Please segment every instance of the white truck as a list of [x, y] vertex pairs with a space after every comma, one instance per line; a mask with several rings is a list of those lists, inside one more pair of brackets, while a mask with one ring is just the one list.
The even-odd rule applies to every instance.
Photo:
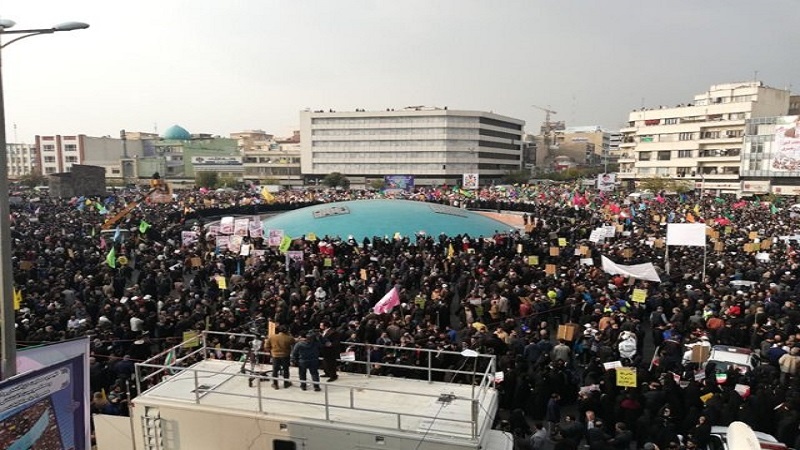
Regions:
[[[425, 352], [429, 362], [427, 367], [405, 366], [405, 370], [417, 370], [428, 379], [397, 378], [358, 373], [341, 372], [334, 383], [321, 383], [322, 391], [300, 390], [295, 368], [291, 369], [293, 386], [285, 389], [270, 389], [269, 365], [259, 364], [243, 373], [243, 363], [214, 357], [228, 352], [247, 353], [241, 350], [218, 348], [208, 344], [213, 337], [225, 343], [233, 339], [254, 340], [254, 335], [205, 333], [186, 345], [196, 345], [197, 349], [172, 361], [178, 346], [136, 366], [136, 378], [141, 394], [132, 400], [130, 419], [94, 415], [98, 450], [127, 449], [122, 443], [131, 441], [130, 450], [183, 449], [260, 449], [283, 450], [308, 449], [342, 449], [513, 450], [513, 437], [507, 433], [492, 429], [498, 402], [498, 393], [494, 387], [495, 357], [491, 355], [473, 355], [465, 361], [473, 370], [449, 370], [444, 379], [476, 380], [471, 384], [432, 382], [436, 369], [430, 364], [437, 351], [392, 347], [395, 352]], [[375, 361], [354, 361], [348, 354], [348, 363], [370, 368]], [[248, 380], [254, 377], [261, 380], [250, 387]]]

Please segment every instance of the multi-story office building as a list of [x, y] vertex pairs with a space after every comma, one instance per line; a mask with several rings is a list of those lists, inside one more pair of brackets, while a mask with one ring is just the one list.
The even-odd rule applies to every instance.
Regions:
[[622, 134], [618, 130], [614, 131], [605, 130], [603, 136], [601, 156], [601, 161], [603, 164], [610, 163], [616, 163], [619, 157], [620, 147], [622, 140]]
[[742, 194], [760, 194], [773, 193], [779, 195], [800, 195], [800, 123], [798, 115], [792, 116], [766, 117], [747, 119], [742, 161]]
[[675, 106], [635, 110], [629, 116], [628, 126], [621, 130], [622, 136], [619, 179], [624, 180], [639, 180], [656, 176], [683, 179], [694, 183], [694, 187], [717, 193], [739, 193], [741, 189], [741, 169], [743, 138], [745, 134], [745, 121], [753, 118], [785, 115], [789, 107], [790, 93], [786, 90], [771, 88], [757, 81], [714, 85], [706, 92], [695, 96], [692, 102]]
[[331, 172], [339, 172], [349, 177], [354, 186], [388, 175], [413, 175], [416, 185], [460, 184], [463, 173], [478, 173], [482, 184], [498, 180], [510, 171], [520, 170], [522, 166], [522, 131], [525, 121], [488, 112], [450, 110], [446, 108], [410, 107], [401, 110], [340, 112], [304, 111], [300, 113], [300, 131], [301, 167], [307, 183], [313, 184]]
[[7, 159], [8, 178], [12, 180], [17, 180], [23, 177], [39, 172], [38, 167], [38, 160], [36, 150], [36, 146], [31, 144], [7, 143], [6, 147]]

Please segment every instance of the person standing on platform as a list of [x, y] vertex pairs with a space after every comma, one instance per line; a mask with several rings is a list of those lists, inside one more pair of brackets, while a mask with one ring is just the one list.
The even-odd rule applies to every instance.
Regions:
[[306, 381], [307, 377], [307, 372], [309, 372], [314, 386], [314, 391], [320, 391], [319, 361], [320, 353], [322, 346], [314, 331], [309, 331], [305, 337], [301, 337], [294, 346], [291, 353], [291, 362], [298, 367], [300, 383], [300, 387], [303, 391], [307, 389]]
[[290, 354], [295, 343], [295, 339], [290, 335], [286, 333], [286, 327], [280, 324], [276, 329], [276, 334], [268, 337], [265, 343], [265, 350], [270, 354], [272, 361], [272, 387], [279, 390], [279, 385], [278, 381], [279, 373], [282, 373], [284, 380], [284, 388], [290, 388], [289, 376]]
[[331, 327], [331, 323], [327, 320], [323, 320], [320, 324], [322, 349], [321, 353], [323, 360], [323, 370], [328, 382], [332, 382], [338, 380], [337, 371], [337, 359], [339, 356], [340, 339], [337, 331]]

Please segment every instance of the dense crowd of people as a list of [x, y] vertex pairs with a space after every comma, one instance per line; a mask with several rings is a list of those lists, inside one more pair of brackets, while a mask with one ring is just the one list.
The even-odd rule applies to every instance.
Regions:
[[[106, 197], [61, 199], [27, 197], [11, 211], [14, 281], [22, 297], [17, 309], [17, 341], [24, 346], [90, 335], [92, 406], [96, 412], [126, 415], [135, 364], [176, 345], [189, 331], [251, 331], [273, 321], [287, 337], [301, 341], [301, 350], [278, 354], [282, 364], [299, 363], [318, 382], [314, 355], [321, 355], [327, 380], [336, 380], [336, 369], [363, 370], [363, 366], [336, 363], [335, 356], [350, 342], [460, 351], [467, 348], [494, 355], [503, 376], [498, 424], [515, 434], [519, 448], [576, 448], [583, 442], [593, 450], [640, 448], [704, 448], [710, 443], [711, 427], [739, 420], [800, 449], [800, 316], [795, 299], [800, 289], [798, 214], [787, 199], [742, 199], [695, 194], [631, 196], [565, 184], [552, 186], [501, 186], [471, 191], [442, 187], [391, 194], [369, 191], [287, 191], [264, 196], [258, 188], [231, 192], [201, 190], [176, 194], [173, 203], [143, 203], [105, 233], [99, 225], [137, 195], [123, 192]], [[283, 254], [260, 238], [245, 238], [260, 254], [244, 256], [221, 250], [203, 226], [214, 216], [296, 208], [322, 202], [387, 197], [402, 198], [522, 215], [523, 227], [482, 237], [463, 235], [345, 238], [334, 235], [293, 239], [290, 249], [303, 252], [302, 261], [287, 262]], [[744, 373], [731, 366], [722, 378], [714, 368], [685, 357], [691, 346], [720, 344], [754, 349], [763, 363]], [[707, 247], [665, 245], [667, 223], [706, 223]], [[659, 270], [660, 282], [607, 273], [600, 266], [601, 255], [624, 266], [651, 262]], [[369, 361], [427, 365], [408, 353], [356, 347], [356, 359]], [[402, 302], [388, 314], [375, 314], [372, 307], [395, 286]], [[635, 386], [617, 386], [618, 366], [635, 368]], [[440, 368], [458, 368], [462, 357], [444, 353], [433, 363]], [[376, 365], [379, 374], [414, 377], [413, 371]], [[556, 336], [559, 324], [578, 324], [574, 336]], [[183, 231], [196, 231], [197, 241], [184, 246]], [[218, 342], [221, 348], [245, 348], [248, 343]], [[601, 238], [592, 235], [598, 228], [612, 229]], [[239, 355], [220, 353], [219, 358], [238, 359]]]

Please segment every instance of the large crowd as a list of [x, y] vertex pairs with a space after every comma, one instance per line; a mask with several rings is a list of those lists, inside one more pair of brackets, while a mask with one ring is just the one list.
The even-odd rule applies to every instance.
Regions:
[[[800, 287], [800, 216], [789, 199], [740, 199], [727, 196], [654, 193], [637, 197], [567, 184], [487, 187], [474, 191], [443, 187], [391, 194], [364, 190], [286, 191], [265, 196], [259, 188], [220, 192], [203, 190], [176, 193], [171, 203], [142, 203], [107, 232], [100, 232], [104, 221], [137, 195], [124, 191], [103, 197], [63, 199], [26, 197], [11, 210], [14, 282], [21, 295], [16, 316], [18, 344], [26, 346], [90, 335], [92, 407], [95, 412], [127, 414], [126, 403], [133, 392], [134, 365], [180, 342], [186, 331], [251, 331], [271, 321], [294, 338], [314, 339], [322, 323], [336, 354], [352, 342], [459, 351], [468, 348], [495, 355], [503, 376], [498, 424], [515, 434], [519, 448], [576, 448], [583, 443], [593, 450], [640, 448], [676, 449], [708, 446], [712, 427], [741, 420], [795, 448], [800, 448], [800, 312], [795, 301]], [[482, 237], [464, 235], [376, 237], [359, 240], [336, 236], [294, 238], [289, 249], [304, 252], [302, 260], [288, 264], [282, 252], [261, 238], [244, 238], [259, 254], [244, 256], [220, 249], [204, 224], [222, 215], [297, 208], [323, 202], [377, 198], [404, 198], [522, 216], [523, 226]], [[754, 349], [763, 362], [746, 374], [732, 368], [724, 377], [684, 356], [690, 345], [708, 343]], [[667, 223], [706, 223], [707, 247], [665, 246]], [[623, 265], [651, 263], [659, 269], [660, 283], [605, 272], [600, 265], [601, 256]], [[421, 365], [427, 361], [375, 348], [369, 360]], [[375, 314], [371, 308], [395, 286], [402, 302], [388, 314]], [[618, 387], [613, 363], [635, 368], [635, 387]], [[434, 363], [441, 368], [457, 368], [464, 362], [457, 356], [443, 356]], [[577, 335], [558, 340], [559, 324], [578, 324]], [[415, 374], [380, 365], [377, 371], [401, 377]], [[183, 231], [196, 231], [197, 241], [184, 246]], [[597, 228], [613, 229], [601, 239], [592, 235]], [[221, 342], [224, 347], [248, 344]]]

